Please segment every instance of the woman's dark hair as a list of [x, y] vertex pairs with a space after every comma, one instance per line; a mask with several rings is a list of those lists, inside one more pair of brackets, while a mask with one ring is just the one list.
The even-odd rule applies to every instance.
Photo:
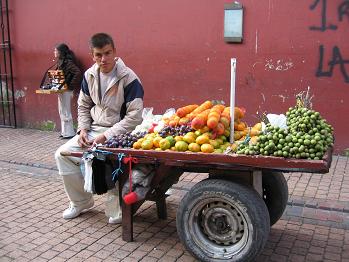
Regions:
[[59, 56], [58, 58], [61, 63], [65, 60], [72, 60], [75, 64], [76, 62], [76, 60], [75, 55], [72, 50], [69, 49], [68, 45], [64, 43], [59, 43], [61, 44], [57, 44], [55, 48], [59, 51]]
[[91, 49], [96, 48], [102, 48], [105, 46], [109, 44], [113, 47], [111, 48], [115, 48], [114, 43], [114, 42], [111, 36], [105, 33], [95, 33], [91, 38], [89, 42], [89, 45]]

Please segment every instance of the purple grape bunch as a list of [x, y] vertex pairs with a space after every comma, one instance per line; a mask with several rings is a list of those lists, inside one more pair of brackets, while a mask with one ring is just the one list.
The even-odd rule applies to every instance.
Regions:
[[139, 132], [135, 133], [127, 132], [128, 133], [120, 134], [119, 134], [111, 138], [106, 141], [105, 146], [109, 148], [131, 148], [135, 142], [139, 139], [143, 137], [148, 133], [146, 132]]
[[168, 136], [184, 136], [186, 133], [194, 131], [191, 127], [192, 126], [183, 125], [181, 126], [172, 127], [170, 126], [165, 126], [160, 132], [159, 130], [159, 135], [164, 138]]

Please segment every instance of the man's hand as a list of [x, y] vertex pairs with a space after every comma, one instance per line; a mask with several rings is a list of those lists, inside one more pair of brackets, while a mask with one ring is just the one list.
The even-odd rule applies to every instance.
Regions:
[[78, 143], [82, 148], [85, 147], [90, 147], [92, 145], [92, 141], [89, 141], [88, 138], [87, 130], [83, 129], [80, 132], [79, 136]]
[[106, 136], [105, 138], [104, 134], [101, 134], [96, 137], [95, 138], [93, 142], [92, 146], [95, 145], [100, 144], [104, 144], [106, 140]]

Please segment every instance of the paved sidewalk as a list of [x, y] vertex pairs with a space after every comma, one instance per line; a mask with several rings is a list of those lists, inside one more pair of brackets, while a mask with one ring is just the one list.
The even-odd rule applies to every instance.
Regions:
[[[179, 241], [176, 230], [175, 221], [177, 207], [183, 195], [196, 183], [204, 178], [206, 174], [187, 173], [181, 177], [181, 181], [173, 186], [171, 195], [168, 199], [168, 220], [157, 220], [155, 203], [146, 202], [136, 215], [134, 225], [135, 241], [130, 244], [121, 240], [121, 229], [119, 225], [108, 225], [104, 212], [104, 196], [96, 197], [96, 206], [90, 211], [71, 221], [67, 221], [61, 218], [61, 214], [68, 204], [60, 178], [57, 173], [53, 155], [55, 151], [66, 140], [60, 140], [57, 132], [46, 132], [28, 129], [14, 129], [0, 128], [0, 262], [7, 261], [195, 261]], [[272, 227], [270, 236], [263, 253], [257, 261], [349, 261], [349, 158], [336, 156], [333, 160], [330, 172], [326, 174], [289, 173], [285, 174], [289, 187], [290, 199], [283, 217]]]

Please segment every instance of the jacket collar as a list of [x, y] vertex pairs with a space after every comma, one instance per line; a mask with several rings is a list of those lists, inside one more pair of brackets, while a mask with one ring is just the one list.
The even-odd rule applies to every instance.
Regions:
[[[119, 81], [121, 79], [126, 75], [127, 75], [127, 68], [122, 59], [119, 57], [120, 58], [116, 58], [116, 66], [117, 64], [116, 71], [116, 77], [115, 82]], [[96, 62], [87, 72], [92, 76], [96, 78], [98, 77], [98, 66]]]

